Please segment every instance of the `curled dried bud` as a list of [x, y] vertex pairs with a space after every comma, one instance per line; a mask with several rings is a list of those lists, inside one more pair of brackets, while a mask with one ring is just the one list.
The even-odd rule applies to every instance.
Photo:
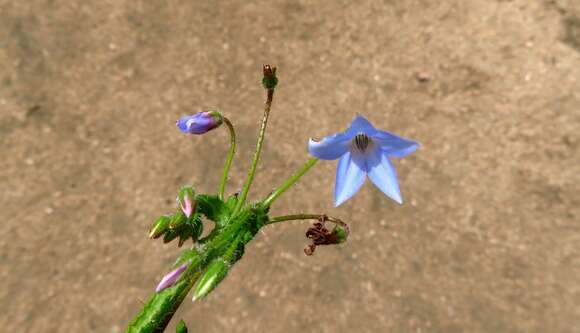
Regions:
[[[334, 219], [329, 219], [326, 215], [322, 215], [316, 223], [306, 231], [306, 237], [312, 241], [312, 244], [308, 245], [304, 250], [305, 254], [309, 256], [313, 254], [317, 246], [322, 245], [340, 244], [346, 241], [350, 232], [347, 224], [341, 221]], [[334, 228], [330, 230], [325, 227], [327, 220], [335, 224]]]

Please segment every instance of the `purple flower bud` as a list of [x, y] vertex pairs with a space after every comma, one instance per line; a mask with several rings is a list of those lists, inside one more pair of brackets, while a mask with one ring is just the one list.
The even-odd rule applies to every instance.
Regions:
[[180, 130], [184, 133], [189, 134], [203, 134], [213, 129], [218, 127], [222, 124], [223, 120], [222, 116], [219, 112], [215, 111], [209, 111], [207, 112], [201, 112], [194, 115], [186, 116], [179, 119], [176, 124]]
[[172, 286], [179, 278], [184, 271], [185, 271], [188, 266], [188, 263], [186, 263], [164, 276], [156, 288], [156, 292], [158, 293], [167, 288]]

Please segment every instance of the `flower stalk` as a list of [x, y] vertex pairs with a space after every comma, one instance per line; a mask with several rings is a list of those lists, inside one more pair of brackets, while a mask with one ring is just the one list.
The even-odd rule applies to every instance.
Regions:
[[264, 77], [262, 82], [267, 91], [267, 98], [265, 104], [264, 112], [258, 137], [258, 139], [254, 156], [246, 181], [243, 187], [238, 201], [233, 213], [234, 217], [240, 211], [244, 204], [255, 175], [256, 170], [262, 151], [266, 128], [268, 121], [274, 94], [275, 87], [277, 83], [276, 72], [276, 67], [272, 67], [268, 65], [264, 65], [263, 68]]
[[226, 125], [229, 131], [230, 135], [230, 148], [226, 160], [219, 189], [218, 196], [221, 201], [224, 197], [225, 188], [233, 160], [236, 150], [236, 133], [233, 125], [229, 119], [223, 116], [223, 121]]
[[299, 170], [284, 182], [280, 187], [270, 194], [267, 198], [262, 201], [263, 207], [270, 207], [273, 202], [286, 191], [291, 187], [307, 172], [317, 163], [318, 159], [313, 157], [308, 160], [300, 170]]

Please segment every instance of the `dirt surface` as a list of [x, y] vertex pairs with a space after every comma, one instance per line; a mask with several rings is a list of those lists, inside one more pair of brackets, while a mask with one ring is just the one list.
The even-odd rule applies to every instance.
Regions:
[[264, 96], [260, 83], [262, 63], [277, 64], [280, 79], [262, 161], [251, 198], [262, 198], [307, 159], [307, 137], [327, 135], [345, 129], [357, 111], [369, 118], [376, 126], [422, 142], [422, 150], [396, 163], [405, 202], [402, 207], [389, 200], [368, 182], [353, 199], [336, 209], [332, 203], [335, 162], [320, 162], [301, 182], [274, 206], [273, 215], [302, 212], [329, 213], [351, 223], [351, 240], [344, 246], [319, 248], [313, 257], [304, 256], [306, 222], [267, 227], [247, 248], [246, 255], [214, 293], [198, 304], [187, 301], [177, 315], [195, 332], [577, 332], [580, 327], [580, 2], [576, 0], [542, 1], [537, 0], [275, 1], [221, 1], [219, 7], [203, 1], [16, 1], [0, 0], [0, 306], [3, 332], [121, 332], [180, 251], [147, 238], [147, 231], [155, 217], [175, 209], [174, 195], [182, 184], [193, 183], [200, 192], [216, 192], [227, 147], [227, 131], [220, 129], [202, 137], [187, 137], [174, 128], [177, 117], [218, 106], [236, 124], [240, 142], [228, 191], [237, 191], [243, 182], [255, 142]]

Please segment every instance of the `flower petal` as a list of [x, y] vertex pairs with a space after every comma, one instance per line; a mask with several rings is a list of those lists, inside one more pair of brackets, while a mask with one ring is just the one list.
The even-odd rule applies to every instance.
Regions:
[[333, 160], [338, 158], [343, 155], [348, 151], [349, 143], [350, 139], [346, 135], [338, 133], [324, 138], [320, 141], [316, 141], [312, 139], [309, 140], [308, 147], [309, 153], [314, 156], [320, 159], [327, 160]]
[[338, 206], [353, 196], [361, 187], [363, 185], [366, 178], [366, 164], [362, 154], [352, 154], [349, 151], [340, 158], [337, 169], [335, 191], [335, 206]]
[[205, 112], [200, 112], [196, 114], [182, 117], [176, 123], [177, 127], [184, 133], [189, 134], [203, 134], [215, 128], [220, 126], [223, 121], [222, 115], [217, 111], [209, 111]]
[[375, 151], [368, 154], [367, 161], [369, 170], [368, 175], [370, 179], [382, 192], [395, 201], [400, 204], [403, 202], [397, 178], [396, 171], [390, 160], [388, 159], [387, 154], [379, 149], [375, 149]]
[[178, 280], [181, 275], [186, 269], [188, 265], [188, 263], [187, 263], [180, 266], [171, 272], [164, 276], [156, 288], [156, 292], [159, 292], [171, 286]]
[[350, 127], [344, 133], [350, 138], [354, 137], [357, 133], [365, 133], [370, 136], [374, 135], [377, 130], [374, 127], [366, 118], [359, 114], [357, 114], [353, 120]]
[[393, 157], [401, 158], [407, 156], [415, 151], [420, 147], [419, 143], [396, 135], [390, 132], [377, 130], [375, 134], [371, 138], [378, 143], [380, 147], [388, 156]]

